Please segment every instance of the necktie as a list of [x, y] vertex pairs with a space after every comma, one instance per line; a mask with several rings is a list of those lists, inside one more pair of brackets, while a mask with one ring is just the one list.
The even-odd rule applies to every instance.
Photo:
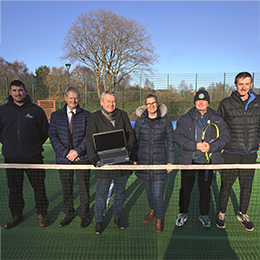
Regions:
[[74, 112], [72, 111], [69, 112], [73, 115], [71, 115], [70, 126], [70, 133], [72, 136], [73, 124], [73, 120]]

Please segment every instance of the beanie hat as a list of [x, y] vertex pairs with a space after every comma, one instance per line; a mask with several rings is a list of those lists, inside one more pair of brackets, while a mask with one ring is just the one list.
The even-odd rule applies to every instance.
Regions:
[[205, 100], [209, 103], [207, 104], [210, 104], [210, 97], [208, 93], [205, 89], [206, 88], [200, 88], [196, 93], [194, 97], [194, 105], [196, 101], [199, 100]]

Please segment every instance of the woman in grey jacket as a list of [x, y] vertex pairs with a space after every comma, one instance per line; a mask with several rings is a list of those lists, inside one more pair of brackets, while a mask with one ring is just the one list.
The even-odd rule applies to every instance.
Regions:
[[[145, 106], [138, 107], [135, 114], [139, 117], [136, 121], [134, 130], [135, 130], [137, 140], [137, 144], [132, 154], [132, 159], [135, 164], [145, 165], [172, 164], [174, 163], [174, 150], [175, 148], [173, 140], [173, 128], [172, 123], [167, 113], [167, 107], [164, 105], [159, 105], [157, 97], [153, 94], [149, 94], [145, 99]], [[143, 179], [145, 184], [147, 196], [150, 208], [150, 212], [143, 220], [144, 223], [149, 223], [154, 218], [156, 218], [156, 222], [155, 229], [157, 233], [163, 231], [163, 225], [162, 221], [163, 215], [163, 194], [162, 190], [164, 181], [167, 177], [167, 173], [171, 172], [171, 169], [166, 170], [141, 170], [136, 172], [137, 177]], [[167, 143], [167, 149], [165, 144], [165, 143]]]

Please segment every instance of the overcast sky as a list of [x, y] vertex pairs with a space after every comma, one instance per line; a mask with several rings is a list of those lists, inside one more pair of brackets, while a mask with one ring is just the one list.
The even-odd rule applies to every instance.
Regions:
[[30, 71], [34, 73], [36, 68], [42, 65], [52, 66], [64, 66], [64, 62], [59, 61], [59, 57], [63, 54], [61, 49], [66, 33], [80, 14], [95, 10], [101, 7], [107, 10], [111, 10], [119, 15], [123, 15], [127, 18], [134, 19], [145, 26], [160, 57], [160, 61], [156, 66], [158, 73], [214, 73], [248, 71], [253, 72], [260, 72], [260, 1], [0, 1], [1, 21], [0, 56], [11, 63], [16, 60], [25, 62]]

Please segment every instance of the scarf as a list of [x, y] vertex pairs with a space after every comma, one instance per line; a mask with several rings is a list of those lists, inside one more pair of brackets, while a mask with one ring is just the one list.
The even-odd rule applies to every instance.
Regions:
[[115, 127], [115, 119], [117, 112], [116, 108], [112, 113], [108, 113], [101, 105], [101, 111], [104, 116], [111, 122], [114, 127]]

